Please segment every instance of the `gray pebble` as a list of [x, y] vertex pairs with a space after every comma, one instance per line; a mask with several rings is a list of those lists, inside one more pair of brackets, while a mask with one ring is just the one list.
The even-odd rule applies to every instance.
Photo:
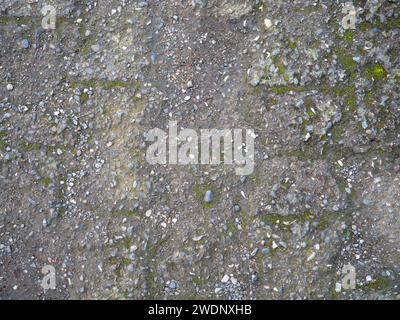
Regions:
[[366, 198], [365, 197], [362, 201], [364, 205], [368, 206], [372, 206], [374, 203], [375, 202], [370, 199]]
[[175, 281], [171, 281], [169, 284], [169, 288], [172, 290], [175, 290], [177, 287], [177, 285]]
[[21, 45], [22, 43], [22, 47], [25, 49], [28, 49], [30, 46], [30, 41], [27, 39], [23, 39]]
[[213, 201], [214, 197], [214, 195], [212, 191], [210, 190], [209, 190], [205, 193], [204, 200], [205, 202], [210, 203]]

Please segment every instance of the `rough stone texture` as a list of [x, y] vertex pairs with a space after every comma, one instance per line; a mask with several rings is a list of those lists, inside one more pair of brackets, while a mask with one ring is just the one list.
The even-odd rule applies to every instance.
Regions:
[[[0, 298], [71, 299], [225, 298], [230, 299], [399, 299], [400, 248], [399, 244], [400, 114], [400, 5], [399, 1], [356, 1], [358, 21], [355, 30], [344, 31], [341, 22], [343, 17], [341, 1], [172, 1], [117, 0], [57, 1], [57, 30], [42, 30], [40, 9], [46, 1], [2, 1], [0, 5]], [[147, 131], [156, 127], [166, 131], [169, 120], [178, 121], [179, 128], [253, 128], [256, 134], [254, 173], [246, 178], [236, 175], [232, 166], [175, 165], [151, 165], [146, 162]], [[357, 289], [335, 292], [343, 265], [351, 263], [357, 270]], [[57, 277], [57, 290], [41, 290], [42, 266], [54, 265]], [[203, 199], [207, 190], [213, 191], [213, 201], [207, 204]], [[21, 46], [23, 39], [30, 41], [28, 49]], [[272, 20], [267, 30], [264, 19]]]

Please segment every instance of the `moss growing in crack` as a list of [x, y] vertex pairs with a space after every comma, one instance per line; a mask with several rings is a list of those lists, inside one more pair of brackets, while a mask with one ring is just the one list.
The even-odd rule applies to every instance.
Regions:
[[352, 112], [356, 112], [357, 110], [357, 97], [355, 93], [354, 95], [346, 96], [344, 103], [349, 107]]
[[376, 280], [366, 284], [362, 285], [358, 287], [359, 289], [366, 293], [375, 292], [386, 290], [387, 290], [390, 288], [391, 284], [391, 279], [382, 277], [377, 279]]
[[282, 95], [287, 93], [291, 91], [296, 92], [304, 92], [308, 89], [304, 87], [288, 86], [275, 86], [271, 88], [273, 92], [279, 95]]
[[126, 266], [130, 264], [131, 264], [131, 260], [127, 258], [123, 257], [110, 257], [109, 260], [108, 260], [111, 265], [117, 265]]
[[[302, 126], [304, 130], [305, 128], [305, 127], [310, 125], [311, 124], [310, 120], [306, 119], [303, 119], [302, 122]], [[309, 112], [308, 115], [310, 116]]]
[[370, 30], [374, 28], [377, 28], [383, 31], [388, 31], [394, 29], [400, 29], [400, 19], [398, 18], [387, 18], [385, 23], [381, 22], [379, 17], [376, 17], [373, 22], [370, 22], [364, 21], [359, 24], [358, 29], [364, 32]]
[[1, 16], [0, 17], [0, 25], [6, 25], [12, 23], [18, 25], [30, 25], [34, 22], [31, 17], [25, 16], [27, 17], [19, 16], [15, 16], [3, 15]]
[[50, 187], [48, 186], [52, 183], [52, 179], [49, 177], [47, 177], [43, 179], [42, 182], [45, 188]]
[[123, 257], [121, 260], [122, 265], [126, 266], [125, 267], [131, 264], [132, 262], [129, 258]]
[[328, 220], [326, 218], [322, 217], [318, 220], [318, 229], [321, 231], [323, 231], [327, 229], [329, 225]]
[[355, 110], [349, 110], [350, 106], [346, 106], [346, 107], [342, 109], [342, 118], [340, 122], [335, 123], [329, 131], [331, 135], [332, 140], [331, 144], [325, 144], [324, 154], [328, 157], [332, 158], [336, 161], [339, 160], [343, 153], [342, 148], [341, 142], [345, 134], [346, 130], [349, 126], [349, 124], [353, 118]]
[[97, 87], [97, 83], [96, 81], [92, 79], [93, 80], [89, 80], [77, 81], [71, 82], [71, 87], [74, 88], [90, 88], [95, 89]]
[[95, 42], [94, 37], [88, 37], [87, 39], [86, 37], [82, 45], [79, 50], [82, 54], [87, 56], [88, 55], [91, 53], [91, 47]]
[[7, 136], [6, 132], [2, 131], [0, 131], [0, 151], [5, 151], [5, 150], [7, 146], [7, 144], [5, 140], [6, 140]]
[[357, 110], [357, 98], [356, 89], [354, 85], [351, 86], [341, 87], [334, 88], [334, 93], [338, 96], [343, 96], [344, 98], [344, 102], [345, 106], [349, 107], [351, 111], [356, 112]]
[[345, 86], [343, 87], [336, 87], [333, 89], [335, 94], [339, 96], [343, 96], [353, 94], [355, 94], [355, 90], [356, 90], [355, 86]]
[[109, 81], [105, 80], [89, 79], [90, 80], [75, 81], [71, 83], [71, 87], [74, 88], [90, 88], [95, 89], [99, 87], [105, 90], [111, 90], [117, 88], [130, 88], [139, 89], [140, 87], [139, 83], [121, 80], [117, 80]]
[[400, 29], [400, 18], [396, 18], [398, 19], [394, 19], [389, 22], [389, 25], [392, 27], [390, 28], [395, 28]]
[[163, 239], [159, 241], [158, 241], [154, 246], [150, 247], [148, 252], [150, 259], [154, 259], [158, 254], [162, 247], [167, 243], [167, 239]]
[[285, 77], [285, 73], [286, 69], [283, 63], [282, 59], [276, 58], [275, 60], [274, 58], [274, 63], [277, 68], [278, 68], [279, 74], [283, 77]]
[[121, 241], [123, 242], [121, 242], [123, 247], [127, 249], [130, 249], [133, 244], [133, 239], [129, 237], [126, 238]]
[[206, 285], [209, 281], [209, 280], [203, 277], [197, 276], [192, 279], [192, 283], [196, 285], [197, 286], [202, 286]]
[[349, 148], [339, 144], [327, 144], [324, 149], [324, 153], [329, 160], [333, 162], [336, 162], [341, 159], [346, 158], [347, 155], [352, 154], [352, 149]]
[[354, 31], [352, 30], [346, 30], [344, 33], [344, 40], [348, 43], [350, 44], [353, 43], [354, 35]]
[[119, 263], [119, 259], [116, 257], [110, 257], [108, 260], [109, 264], [111, 265], [115, 265]]
[[380, 81], [386, 78], [387, 76], [387, 72], [384, 67], [380, 64], [375, 64], [373, 65], [367, 66], [365, 70], [366, 77], [370, 80], [374, 79], [372, 80]]
[[158, 242], [148, 249], [148, 259], [149, 269], [148, 273], [146, 277], [146, 281], [147, 285], [148, 295], [151, 299], [155, 299], [159, 293], [159, 289], [156, 282], [157, 275], [156, 274], [157, 264], [158, 266], [159, 255], [161, 248], [167, 243], [168, 239], [169, 238], [165, 238], [158, 241]]
[[4, 151], [3, 152], [5, 151], [7, 147], [7, 143], [5, 141], [1, 140], [0, 141], [0, 151]]
[[89, 99], [89, 94], [85, 92], [81, 94], [80, 97], [80, 101], [82, 104], [86, 103]]
[[339, 60], [339, 61], [345, 70], [349, 75], [351, 79], [355, 78], [355, 73], [357, 69], [357, 64], [353, 59], [352, 55], [348, 54], [345, 50], [341, 49], [339, 49], [334, 50], [334, 51], [337, 56]]
[[322, 6], [318, 4], [319, 5], [310, 5], [303, 7], [302, 11], [303, 10], [306, 14], [309, 14], [317, 12], [323, 12], [323, 8]]
[[24, 152], [32, 152], [39, 151], [41, 147], [41, 144], [39, 143], [31, 143], [26, 141], [22, 141], [20, 144], [20, 149]]
[[289, 41], [289, 45], [288, 45], [290, 49], [295, 50], [297, 48], [297, 44], [298, 43], [294, 42]]
[[274, 105], [278, 105], [279, 103], [280, 102], [276, 99], [275, 98], [271, 98], [270, 101], [271, 104]]
[[342, 139], [345, 132], [345, 126], [341, 125], [338, 123], [332, 127], [330, 131], [332, 135], [333, 140], [334, 142], [338, 142]]
[[132, 85], [128, 82], [127, 82], [120, 80], [113, 80], [115, 81], [104, 82], [103, 85], [103, 89], [108, 90], [110, 90], [116, 88], [122, 88], [129, 87]]
[[148, 293], [150, 299], [155, 299], [157, 296], [159, 292], [159, 288], [156, 281], [157, 275], [156, 271], [158, 263], [161, 248], [167, 243], [168, 239], [166, 238], [160, 240], [148, 249], [148, 254], [147, 259], [149, 266], [149, 268], [148, 273], [146, 277], [146, 281]]

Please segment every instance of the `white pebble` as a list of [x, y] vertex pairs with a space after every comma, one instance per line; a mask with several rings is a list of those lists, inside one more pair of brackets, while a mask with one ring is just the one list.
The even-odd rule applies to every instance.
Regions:
[[229, 281], [230, 277], [228, 275], [224, 275], [224, 276], [221, 281], [223, 283], [227, 283]]
[[265, 20], [264, 18], [264, 24], [267, 29], [269, 29], [272, 25], [272, 21], [270, 19], [266, 18]]

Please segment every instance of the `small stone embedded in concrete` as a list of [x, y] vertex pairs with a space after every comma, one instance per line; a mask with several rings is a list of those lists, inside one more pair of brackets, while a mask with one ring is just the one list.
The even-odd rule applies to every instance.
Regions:
[[236, 204], [234, 206], [234, 212], [238, 213], [239, 211], [240, 213], [241, 209], [240, 205]]
[[221, 280], [222, 283], [227, 283], [229, 281], [230, 277], [228, 275], [224, 275], [224, 276]]
[[214, 199], [214, 194], [211, 190], [207, 190], [209, 191], [206, 191], [204, 198], [204, 201], [207, 203], [211, 203]]
[[21, 43], [23, 48], [26, 49], [28, 49], [30, 46], [30, 41], [27, 39], [23, 39]]
[[268, 29], [272, 26], [272, 22], [271, 19], [267, 18], [265, 18], [264, 21], [265, 28]]

